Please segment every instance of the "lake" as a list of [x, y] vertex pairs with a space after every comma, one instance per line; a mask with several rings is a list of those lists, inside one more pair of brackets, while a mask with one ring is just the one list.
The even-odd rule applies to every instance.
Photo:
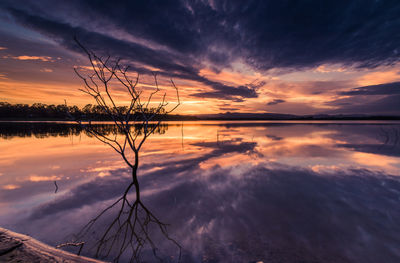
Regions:
[[[211, 121], [206, 122], [167, 122], [148, 138], [140, 152], [139, 180], [142, 191], [142, 201], [159, 220], [167, 224], [169, 240], [154, 223], [149, 230], [157, 256], [166, 262], [178, 262], [179, 250], [174, 240], [181, 246], [181, 262], [400, 262], [400, 122], [328, 122], [225, 122]], [[129, 170], [119, 154], [72, 123], [0, 123], [0, 226], [32, 236], [50, 245], [72, 241], [84, 226], [120, 197], [130, 180]], [[85, 242], [82, 253], [87, 256], [95, 256], [96, 241], [114, 219], [118, 211], [113, 208], [105, 212], [83, 238]], [[156, 262], [152, 249], [149, 244], [142, 249], [141, 258], [145, 262]], [[120, 237], [106, 259], [112, 260], [118, 252], [118, 244], [123, 244]], [[131, 253], [127, 248], [119, 260], [124, 263], [130, 259]], [[76, 247], [66, 247], [68, 251], [77, 252]]]

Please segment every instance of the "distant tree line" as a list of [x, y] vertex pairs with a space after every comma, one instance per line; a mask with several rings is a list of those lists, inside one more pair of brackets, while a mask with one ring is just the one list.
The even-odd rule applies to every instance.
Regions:
[[[41, 103], [35, 103], [31, 105], [25, 104], [12, 104], [5, 102], [0, 102], [0, 119], [3, 120], [70, 120], [74, 119], [100, 121], [111, 121], [109, 114], [105, 113], [103, 108], [97, 105], [88, 104], [81, 108], [74, 106], [69, 106], [64, 104], [56, 105], [49, 105]], [[186, 119], [190, 120], [196, 118], [191, 116], [170, 115], [164, 116], [165, 120], [179, 120]], [[139, 121], [144, 112], [138, 112], [130, 116], [132, 120], [138, 119]], [[123, 106], [114, 109], [123, 113], [127, 111], [129, 107]], [[152, 115], [156, 109], [150, 108], [146, 110], [145, 114]], [[155, 114], [162, 116], [163, 112]], [[157, 116], [153, 119], [157, 121]]]
[[[37, 138], [58, 137], [78, 136], [83, 133], [87, 135], [88, 137], [92, 137], [91, 133], [87, 133], [83, 127], [75, 123], [66, 122], [60, 123], [34, 122], [20, 122], [14, 123], [6, 122], [2, 122], [0, 125], [0, 138], [5, 139], [11, 139], [15, 137], [33, 137]], [[97, 132], [101, 132], [108, 135], [112, 134], [121, 133], [113, 124], [102, 124], [98, 123], [93, 126]], [[155, 134], [164, 134], [168, 129], [168, 123], [161, 123], [154, 131]], [[131, 128], [135, 134], [140, 134], [144, 131], [142, 125], [138, 124], [136, 125], [132, 125]]]

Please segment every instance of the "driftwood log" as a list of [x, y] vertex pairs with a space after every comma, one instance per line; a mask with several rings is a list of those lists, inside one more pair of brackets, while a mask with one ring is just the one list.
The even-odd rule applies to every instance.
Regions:
[[61, 262], [66, 263], [72, 262], [81, 263], [85, 262], [98, 263], [104, 262], [98, 260], [76, 255], [47, 245], [29, 236], [16, 233], [0, 227], [0, 262]]

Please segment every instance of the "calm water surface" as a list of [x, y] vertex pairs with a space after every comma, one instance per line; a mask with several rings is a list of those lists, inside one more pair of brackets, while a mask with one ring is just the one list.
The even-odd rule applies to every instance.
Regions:
[[[400, 262], [400, 123], [393, 122], [371, 123], [321, 123], [170, 122], [149, 138], [141, 151], [139, 177], [142, 188], [142, 200], [160, 220], [169, 224], [168, 232], [182, 247], [182, 262]], [[0, 226], [30, 235], [51, 245], [56, 245], [67, 241], [103, 209], [120, 197], [129, 180], [129, 172], [119, 155], [110, 148], [84, 133], [76, 126], [67, 124], [1, 123], [0, 131]], [[154, 231], [154, 242], [158, 249], [158, 255], [166, 262], [177, 262], [177, 248]], [[114, 216], [111, 210], [94, 229], [92, 235], [94, 239]], [[153, 262], [152, 254], [143, 250], [143, 261]], [[82, 254], [93, 256], [88, 239]], [[130, 255], [125, 255], [121, 261], [127, 260]], [[59, 187], [56, 194], [54, 180]]]

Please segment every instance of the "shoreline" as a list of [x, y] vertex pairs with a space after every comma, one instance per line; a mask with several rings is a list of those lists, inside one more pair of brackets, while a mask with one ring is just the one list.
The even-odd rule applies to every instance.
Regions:
[[49, 246], [29, 236], [17, 233], [0, 227], [0, 262], [63, 262], [65, 263], [70, 262], [85, 263], [83, 262], [100, 263], [105, 263], [102, 261], [86, 257], [76, 255], [66, 251]]

